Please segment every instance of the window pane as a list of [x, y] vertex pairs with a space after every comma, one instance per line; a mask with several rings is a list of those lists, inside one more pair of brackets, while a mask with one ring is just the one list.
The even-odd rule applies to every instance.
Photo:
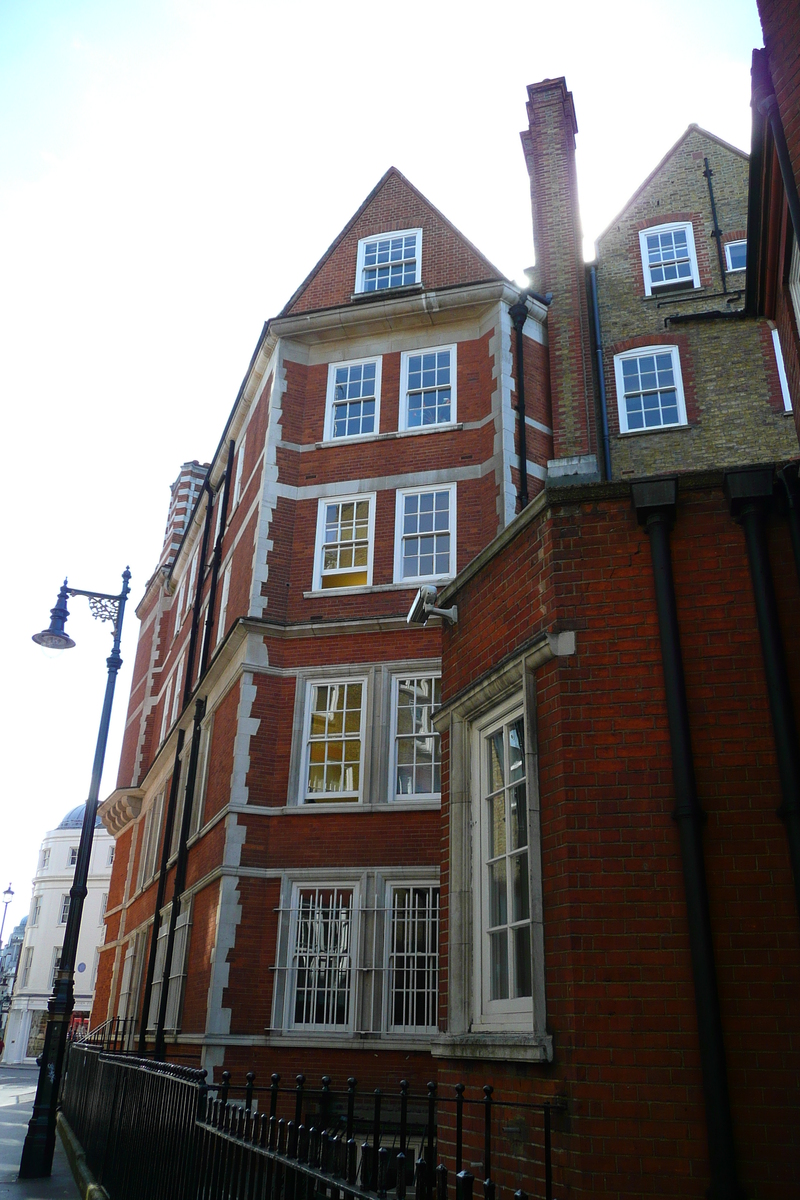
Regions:
[[439, 705], [439, 680], [432, 677], [401, 678], [397, 682], [397, 700], [395, 729], [396, 795], [433, 795], [438, 793], [439, 737], [433, 727], [432, 714]]
[[506, 862], [505, 858], [500, 861], [491, 863], [488, 868], [489, 876], [489, 922], [491, 928], [507, 924], [507, 893]]
[[336, 889], [303, 889], [299, 892], [292, 965], [295, 991], [294, 1006], [294, 1024], [299, 1025], [339, 1026], [348, 1024], [351, 970], [350, 950], [352, 914], [352, 892]]
[[532, 993], [532, 972], [530, 926], [523, 927], [513, 930], [514, 948], [514, 966], [515, 984], [514, 993], [515, 997], [530, 997]]
[[509, 994], [508, 965], [508, 932], [504, 930], [490, 935], [490, 966], [491, 1000], [507, 999]]
[[389, 961], [390, 1023], [393, 1028], [431, 1028], [436, 1026], [438, 985], [438, 911], [439, 889], [435, 887], [406, 887], [393, 889]]

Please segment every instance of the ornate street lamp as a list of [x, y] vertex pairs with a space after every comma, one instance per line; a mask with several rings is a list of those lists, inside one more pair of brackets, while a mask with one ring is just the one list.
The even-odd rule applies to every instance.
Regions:
[[2, 948], [2, 938], [7, 911], [8, 907], [14, 895], [10, 882], [8, 887], [3, 893], [3, 897], [4, 909], [2, 919], [0, 923], [0, 951]]
[[51, 649], [70, 649], [76, 644], [63, 630], [67, 617], [66, 597], [83, 596], [88, 598], [92, 614], [96, 619], [112, 622], [113, 648], [107, 660], [108, 676], [95, 753], [90, 787], [85, 809], [59, 969], [56, 973], [53, 994], [48, 1004], [48, 1017], [35, 1101], [23, 1149], [19, 1174], [20, 1178], [37, 1178], [51, 1175], [55, 1142], [56, 1110], [69, 1025], [74, 1005], [74, 972], [83, 903], [87, 892], [87, 882], [100, 785], [117, 673], [122, 664], [120, 653], [120, 639], [126, 601], [129, 594], [130, 571], [127, 567], [122, 575], [123, 585], [118, 596], [69, 588], [66, 579], [53, 609], [49, 628], [33, 636], [33, 642]]

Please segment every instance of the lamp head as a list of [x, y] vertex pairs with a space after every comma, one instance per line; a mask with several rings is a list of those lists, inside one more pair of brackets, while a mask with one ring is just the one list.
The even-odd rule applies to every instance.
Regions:
[[12, 888], [10, 883], [8, 887], [3, 893], [3, 896], [8, 898], [6, 902], [10, 902], [14, 895]]
[[51, 622], [48, 628], [32, 636], [33, 641], [44, 648], [57, 650], [73, 648], [76, 643], [65, 633], [64, 626], [69, 613], [66, 605], [67, 595], [67, 579], [64, 583], [59, 592], [56, 605], [51, 611]]

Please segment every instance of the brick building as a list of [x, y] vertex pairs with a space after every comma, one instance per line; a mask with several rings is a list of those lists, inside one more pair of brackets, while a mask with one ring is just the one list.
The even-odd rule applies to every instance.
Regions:
[[[798, 880], [797, 623], [788, 620], [800, 597], [775, 471], [797, 461], [797, 392], [776, 318], [748, 307], [744, 263], [753, 188], [745, 155], [692, 125], [599, 239], [595, 266], [583, 264], [575, 168], [575, 108], [563, 79], [531, 86], [523, 148], [530, 175], [537, 264], [528, 289], [516, 289], [397, 172], [390, 169], [260, 340], [210, 466], [185, 465], [174, 488], [164, 553], [138, 610], [141, 630], [117, 789], [100, 810], [118, 843], [93, 1020], [131, 1019], [135, 1045], [215, 1070], [352, 1075], [368, 1086], [437, 1078], [440, 1088], [494, 1082], [496, 1098], [565, 1098], [567, 1113], [554, 1135], [556, 1183], [562, 1194], [665, 1195], [788, 1195], [797, 1172]], [[409, 625], [405, 614], [423, 584], [457, 620]]]

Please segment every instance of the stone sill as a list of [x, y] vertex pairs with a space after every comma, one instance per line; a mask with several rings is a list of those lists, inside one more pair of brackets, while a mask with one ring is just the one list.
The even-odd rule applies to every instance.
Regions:
[[431, 1045], [431, 1055], [436, 1058], [500, 1061], [553, 1062], [553, 1051], [552, 1036], [545, 1034], [513, 1033], [506, 1034], [493, 1031], [461, 1035], [444, 1035]]

